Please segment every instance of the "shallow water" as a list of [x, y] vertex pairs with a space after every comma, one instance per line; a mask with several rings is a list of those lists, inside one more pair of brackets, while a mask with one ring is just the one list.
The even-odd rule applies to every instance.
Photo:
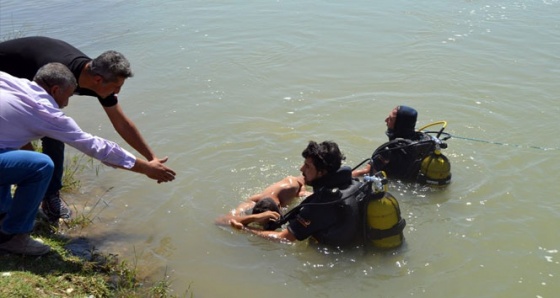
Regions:
[[[127, 81], [120, 95], [121, 104], [159, 156], [170, 156], [169, 165], [179, 173], [175, 182], [159, 185], [136, 174], [95, 166], [81, 174], [83, 192], [68, 199], [78, 206], [94, 206], [96, 226], [82, 232], [97, 241], [99, 248], [115, 251], [139, 262], [156, 280], [169, 274], [175, 293], [183, 293], [190, 285], [196, 297], [255, 297], [259, 296], [358, 297], [555, 297], [558, 291], [559, 261], [558, 153], [560, 57], [560, 3], [556, 1], [399, 1], [338, 3], [333, 1], [164, 1], [97, 1], [78, 6], [72, 1], [0, 1], [0, 32], [1, 36], [44, 35], [65, 39], [92, 56], [110, 48], [124, 52], [131, 62], [136, 76]], [[302, 160], [300, 154], [309, 140], [336, 140], [347, 157], [347, 164], [353, 166], [369, 156], [374, 148], [386, 141], [384, 120], [390, 110], [397, 104], [413, 105], [419, 112], [419, 126], [439, 120], [448, 120], [447, 132], [454, 135], [444, 153], [452, 162], [453, 183], [445, 189], [433, 190], [392, 182], [389, 190], [398, 198], [407, 221], [405, 246], [394, 252], [326, 251], [301, 243], [290, 245], [274, 243], [212, 224], [214, 218], [237, 205], [242, 199], [287, 175], [297, 175]], [[86, 130], [128, 146], [116, 134], [94, 98], [73, 97], [67, 111]]]

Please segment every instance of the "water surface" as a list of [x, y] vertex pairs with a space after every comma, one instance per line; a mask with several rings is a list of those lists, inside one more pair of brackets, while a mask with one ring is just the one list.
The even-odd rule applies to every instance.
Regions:
[[[74, 1], [0, 1], [0, 32], [1, 36], [46, 35], [66, 40], [93, 57], [108, 49], [120, 50], [130, 59], [135, 73], [119, 95], [124, 110], [136, 123], [159, 156], [170, 156], [169, 165], [179, 173], [175, 182], [159, 185], [141, 176], [104, 167], [83, 172], [81, 193], [71, 198], [77, 206], [98, 204], [95, 226], [83, 233], [96, 240], [99, 248], [112, 250], [134, 260], [157, 280], [168, 274], [176, 293], [183, 293], [190, 285], [196, 297], [302, 297], [554, 297], [558, 291], [559, 259], [558, 149], [560, 58], [560, 3], [556, 1], [353, 1], [349, 3], [330, 1], [97, 1], [78, 4]], [[447, 132], [459, 137], [448, 140], [449, 148], [443, 151], [452, 161], [453, 183], [443, 190], [432, 190], [394, 182], [390, 186], [408, 223], [405, 231], [406, 243], [400, 250], [384, 253], [377, 252], [322, 250], [304, 243], [290, 245], [275, 243], [214, 225], [212, 220], [249, 196], [286, 175], [297, 175], [302, 160], [300, 154], [309, 140], [336, 140], [347, 157], [347, 165], [357, 165], [385, 140], [385, 115], [397, 104], [413, 105], [419, 112], [419, 126], [439, 120], [448, 120]], [[84, 129], [127, 146], [114, 131], [94, 98], [73, 97], [67, 111]]]

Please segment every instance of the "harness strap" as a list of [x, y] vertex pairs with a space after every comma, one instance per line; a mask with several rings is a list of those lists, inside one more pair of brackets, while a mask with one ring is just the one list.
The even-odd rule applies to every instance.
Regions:
[[368, 228], [367, 236], [368, 234], [368, 239], [373, 240], [377, 240], [393, 236], [399, 235], [404, 229], [406, 225], [406, 220], [402, 218], [401, 218], [394, 226], [388, 229], [383, 230], [371, 228]]

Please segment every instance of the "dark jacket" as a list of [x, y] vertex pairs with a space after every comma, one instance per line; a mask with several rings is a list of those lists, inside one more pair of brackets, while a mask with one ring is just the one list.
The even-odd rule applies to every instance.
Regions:
[[344, 246], [353, 243], [359, 235], [359, 230], [360, 219], [358, 205], [355, 196], [358, 192], [361, 183], [351, 178], [351, 169], [348, 167], [343, 167], [336, 172], [322, 177], [316, 181], [313, 188], [314, 193], [308, 197], [300, 204], [302, 207], [294, 217], [288, 221], [288, 230], [295, 236], [297, 240], [303, 240], [311, 236], [320, 243], [335, 246]]

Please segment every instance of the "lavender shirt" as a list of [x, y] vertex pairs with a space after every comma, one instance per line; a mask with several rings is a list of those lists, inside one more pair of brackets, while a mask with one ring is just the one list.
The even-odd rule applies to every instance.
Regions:
[[74, 120], [63, 113], [54, 99], [41, 87], [34, 82], [24, 79], [17, 78], [0, 71], [0, 149], [18, 149], [29, 142], [46, 136], [63, 142], [90, 156], [110, 165], [123, 167], [129, 169], [135, 165], [136, 157], [115, 143], [92, 135], [81, 130]]

